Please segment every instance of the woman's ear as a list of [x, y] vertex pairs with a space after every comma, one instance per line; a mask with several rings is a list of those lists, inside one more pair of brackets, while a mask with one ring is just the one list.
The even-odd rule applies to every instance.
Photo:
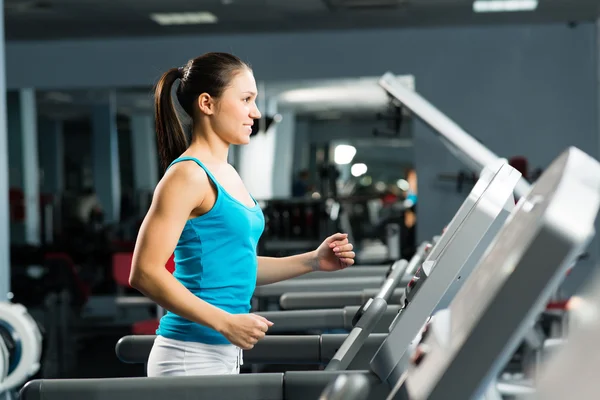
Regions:
[[206, 93], [202, 93], [198, 98], [198, 102], [199, 110], [205, 114], [209, 115], [213, 115], [215, 106], [213, 98], [210, 95]]

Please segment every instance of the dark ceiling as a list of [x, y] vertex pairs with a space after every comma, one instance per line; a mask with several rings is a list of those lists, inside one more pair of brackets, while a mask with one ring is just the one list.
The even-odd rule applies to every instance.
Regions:
[[[319, 30], [416, 27], [425, 26], [506, 24], [593, 21], [598, 17], [600, 1], [596, 0], [540, 0], [538, 10], [531, 12], [476, 14], [472, 11], [472, 0], [194, 0], [4, 0], [5, 10], [5, 27], [7, 40], [38, 40], [154, 36], [200, 34], [260, 32], [275, 32]], [[209, 11], [218, 17], [218, 23], [202, 25], [161, 26], [150, 18], [150, 14], [160, 12], [187, 12]]]

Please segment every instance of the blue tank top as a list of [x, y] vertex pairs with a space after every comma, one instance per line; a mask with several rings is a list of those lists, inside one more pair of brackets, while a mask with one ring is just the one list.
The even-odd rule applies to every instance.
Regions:
[[[217, 190], [217, 197], [213, 208], [205, 214], [187, 221], [179, 239], [174, 252], [175, 270], [173, 275], [189, 290], [201, 299], [232, 314], [249, 313], [251, 306], [251, 299], [255, 288], [257, 276], [257, 245], [264, 228], [264, 216], [260, 207], [256, 201], [254, 207], [248, 207], [231, 196], [218, 182], [212, 174], [198, 159], [191, 157], [179, 157], [171, 165], [183, 161], [193, 161], [203, 168]], [[156, 334], [177, 340], [201, 342], [208, 344], [230, 344], [225, 337], [213, 329], [185, 319], [168, 311], [161, 319]]]

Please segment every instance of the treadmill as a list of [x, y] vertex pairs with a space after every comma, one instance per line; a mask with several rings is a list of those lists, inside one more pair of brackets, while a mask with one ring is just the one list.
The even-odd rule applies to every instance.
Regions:
[[[594, 225], [600, 205], [600, 163], [578, 149], [570, 148], [552, 163], [536, 183], [531, 192], [523, 199], [477, 268], [446, 310], [435, 316], [425, 329], [421, 340], [412, 356], [411, 365], [394, 386], [399, 398], [419, 399], [467, 399], [488, 396], [495, 391], [495, 380], [536, 319], [544, 310], [549, 299], [563, 280], [567, 271], [584, 251], [595, 234]], [[375, 356], [372, 365], [379, 364], [381, 357]]]
[[[402, 337], [403, 345], [407, 347], [437, 306], [445, 307], [466, 279], [503, 224], [514, 206], [513, 191], [520, 178], [520, 173], [502, 161], [497, 161], [494, 165], [484, 169], [479, 179], [440, 238], [421, 264], [420, 255], [416, 254], [421, 265], [407, 286], [401, 305], [388, 307], [384, 315], [394, 317], [394, 324], [403, 319]], [[348, 329], [350, 317], [354, 324], [370, 300], [360, 307], [351, 306], [340, 309], [305, 310], [261, 312], [257, 313], [275, 323], [269, 333], [294, 332], [313, 329]], [[409, 306], [422, 290], [421, 299], [413, 306]], [[389, 317], [383, 319], [384, 328], [390, 325]], [[389, 360], [397, 365], [400, 360]], [[440, 270], [432, 275], [433, 269]], [[389, 302], [390, 294], [384, 299]]]
[[[376, 354], [381, 355], [381, 360], [373, 366], [381, 380], [398, 379], [407, 364], [408, 351], [412, 343], [427, 320], [434, 312], [447, 306], [475, 268], [484, 253], [497, 235], [514, 207], [513, 191], [521, 176], [519, 172], [508, 165], [498, 161], [495, 169], [486, 168], [439, 241], [407, 287], [401, 311], [393, 322], [389, 337]], [[456, 244], [449, 245], [448, 236], [452, 237]]]
[[257, 313], [275, 324], [269, 329], [268, 334], [297, 332], [302, 331], [327, 330], [338, 329], [351, 330], [373, 302], [378, 299], [383, 300], [383, 309], [378, 327], [374, 327], [373, 331], [385, 332], [387, 328], [399, 310], [399, 306], [388, 306], [390, 300], [402, 278], [406, 275], [407, 270], [421, 264], [423, 255], [415, 254], [411, 261], [401, 260], [394, 263], [389, 273], [375, 295], [360, 306], [349, 306], [339, 309], [302, 310], [286, 311], [266, 311]]
[[[587, 246], [594, 234], [594, 224], [600, 205], [600, 163], [575, 148], [570, 148], [549, 166], [530, 193], [521, 200], [485, 254], [477, 267], [447, 309], [440, 310], [426, 325], [408, 368], [399, 379], [382, 379], [373, 371], [303, 371], [278, 373], [162, 378], [127, 378], [30, 381], [21, 391], [22, 400], [42, 399], [47, 400], [92, 398], [96, 400], [145, 399], [163, 399], [168, 396], [201, 399], [317, 399], [341, 374], [351, 379], [359, 375], [367, 379], [369, 386], [368, 399], [463, 399], [484, 397], [494, 385], [495, 379], [528, 330], [533, 319], [542, 312], [548, 299], [562, 280], [567, 270]], [[373, 358], [371, 365], [375, 367], [390, 355], [382, 351]], [[399, 328], [397, 323], [385, 342], [393, 341], [392, 334]], [[381, 346], [395, 352], [394, 346]]]
[[[391, 284], [387, 286], [386, 307], [376, 326], [367, 325], [370, 332], [389, 333], [390, 322], [401, 325], [391, 334], [396, 345], [407, 349], [424, 324], [437, 307], [445, 307], [471, 272], [499, 230], [514, 207], [513, 190], [520, 176], [519, 172], [499, 160], [493, 168], [486, 168], [473, 189], [417, 271], [407, 289], [401, 305], [387, 306]], [[274, 322], [274, 327], [279, 326], [278, 331], [271, 332], [251, 350], [244, 353], [245, 363], [284, 364], [305, 363], [323, 363], [323, 359], [306, 359], [316, 354], [331, 354], [322, 344], [328, 343], [330, 335], [300, 336], [295, 340], [289, 337], [284, 338], [293, 350], [283, 351], [278, 338], [271, 338], [273, 333], [295, 331], [331, 329], [352, 329], [373, 298], [362, 306], [337, 309], [261, 312], [257, 313]], [[146, 363], [155, 335], [139, 337], [127, 336], [121, 339], [117, 347], [118, 357], [128, 363]], [[398, 357], [391, 357], [385, 367], [402, 367], [402, 353], [398, 353]], [[339, 335], [334, 343], [344, 340], [344, 335]], [[301, 344], [308, 344], [312, 346], [301, 350]], [[365, 363], [357, 365], [364, 368]], [[298, 351], [304, 356], [299, 357]]]
[[[259, 313], [284, 326], [283, 330], [293, 328], [293, 330], [336, 329], [344, 329], [350, 331], [350, 335], [296, 336], [269, 336], [255, 345], [250, 358], [254, 364], [260, 363], [261, 358], [269, 360], [269, 364], [277, 364], [293, 358], [294, 363], [328, 364], [328, 368], [354, 368], [358, 365], [367, 365], [375, 350], [379, 347], [386, 335], [370, 335], [374, 332], [385, 331], [400, 308], [396, 307], [388, 307], [387, 303], [395, 287], [410, 265], [420, 261], [416, 255], [409, 263], [402, 259], [395, 263], [385, 283], [375, 297], [370, 299], [360, 308], [351, 308], [307, 312]], [[146, 363], [156, 335], [138, 336], [132, 335], [120, 339], [116, 347], [117, 356], [125, 363]], [[283, 317], [288, 313], [288, 318]]]
[[[330, 308], [326, 302], [320, 308], [314, 303], [307, 301], [311, 308], [288, 311], [274, 311], [256, 312], [274, 323], [267, 334], [289, 332], [344, 329], [350, 331], [374, 299], [380, 298], [386, 301], [386, 308], [378, 326], [374, 328], [374, 332], [386, 332], [391, 322], [400, 309], [399, 292], [404, 293], [403, 289], [398, 288], [403, 282], [406, 276], [412, 277], [431, 249], [430, 242], [424, 242], [409, 262], [402, 260], [395, 262], [389, 269], [380, 288], [372, 290], [373, 294], [367, 298], [359, 305], [348, 305], [339, 307], [340, 302]], [[349, 292], [339, 292], [340, 296]], [[336, 298], [346, 299], [345, 295]]]
[[[351, 306], [359, 306], [366, 303], [370, 298], [378, 296], [379, 289], [364, 289], [356, 291], [339, 291], [331, 292], [327, 291], [323, 292], [316, 291], [310, 292], [295, 292], [282, 294], [279, 300], [280, 308], [284, 310], [305, 310], [331, 308], [341, 308]], [[432, 248], [432, 243], [425, 241], [417, 248], [414, 256], [411, 259], [406, 269], [404, 276], [409, 278], [403, 286], [410, 281]], [[388, 304], [400, 304], [404, 294], [404, 287], [400, 288], [394, 288], [389, 297]], [[434, 245], [440, 237], [435, 237], [432, 241]]]
[[[371, 382], [371, 391], [362, 399], [430, 399], [502, 399], [496, 380], [503, 367], [526, 335], [537, 316], [542, 313], [547, 302], [566, 274], [589, 244], [595, 233], [594, 225], [600, 206], [600, 163], [578, 149], [569, 148], [550, 165], [528, 195], [521, 201], [471, 277], [448, 307], [436, 313], [422, 331], [418, 345], [411, 355], [410, 365], [398, 380], [387, 380], [392, 392], [382, 394], [380, 382]], [[563, 348], [550, 357], [537, 382], [537, 388], [524, 387], [512, 394], [519, 399], [597, 399], [600, 388], [596, 373], [600, 358], [595, 351], [600, 324], [597, 314], [600, 310], [600, 281], [595, 281], [585, 302], [577, 302], [579, 310], [572, 332]], [[356, 379], [355, 375], [341, 375], [330, 383], [322, 393], [320, 399], [333, 399], [348, 386], [347, 380]], [[386, 355], [378, 356], [371, 361], [374, 367]]]
[[[310, 337], [267, 336], [251, 351], [246, 352], [245, 358], [247, 362], [268, 363], [297, 361], [311, 363], [322, 361], [322, 354], [331, 354], [325, 371], [318, 371], [318, 379], [303, 372], [279, 374], [255, 374], [250, 388], [248, 375], [209, 377], [194, 377], [196, 382], [207, 380], [206, 385], [196, 386], [194, 398], [245, 398], [249, 399], [288, 398], [282, 394], [304, 385], [319, 384], [312, 389], [316, 396], [339, 371], [348, 370], [356, 358], [372, 357], [375, 349], [386, 339], [386, 335], [370, 335], [371, 328], [385, 306], [385, 301], [376, 297], [349, 335], [337, 335], [342, 341], [323, 352], [322, 346], [326, 343], [334, 343], [326, 335]], [[518, 172], [500, 161], [494, 169], [487, 169], [432, 250], [427, 259], [438, 272], [430, 276], [441, 275], [443, 270], [454, 270], [463, 266], [471, 268], [470, 259], [478, 259], [508, 215], [507, 209], [513, 208], [512, 192], [519, 176]], [[74, 399], [92, 395], [99, 400], [106, 396], [113, 400], [127, 396], [141, 396], [151, 398], [160, 398], [166, 395], [159, 385], [150, 382], [158, 379], [171, 388], [173, 394], [184, 396], [191, 392], [178, 392], [178, 387], [187, 388], [186, 377], [179, 377], [169, 384], [171, 378], [129, 378], [49, 381], [45, 380], [31, 381], [22, 392], [23, 400], [39, 397], [43, 391], [44, 399], [51, 399], [55, 396], [67, 396]], [[122, 359], [128, 356], [138, 357], [137, 362], [147, 358], [154, 336], [126, 338], [119, 343], [117, 351]], [[441, 288], [438, 299], [442, 299], [447, 288], [453, 288], [453, 275], [445, 288]], [[211, 385], [224, 378], [228, 382], [230, 378], [236, 381], [222, 385]], [[425, 321], [425, 317], [413, 328], [417, 332]], [[140, 357], [135, 351], [144, 348], [146, 353]], [[368, 379], [370, 384], [378, 379], [374, 376]], [[383, 391], [387, 390], [386, 385], [380, 384]], [[455, 247], [462, 251], [450, 251]], [[270, 337], [273, 346], [268, 347]], [[284, 374], [286, 384], [284, 389], [283, 384]], [[397, 323], [394, 330], [400, 329]]]
[[[177, 395], [197, 398], [200, 393], [208, 398], [248, 398], [277, 399], [286, 398], [295, 399], [316, 398], [320, 396], [325, 386], [340, 375], [340, 371], [321, 371], [317, 372], [290, 372], [283, 374], [246, 375], [222, 377], [196, 377], [164, 378], [157, 380], [145, 378], [137, 378], [90, 380], [33, 381], [22, 390], [23, 400], [43, 398], [50, 400], [68, 396], [83, 397], [93, 397], [100, 400], [104, 398], [114, 400], [124, 398], [153, 396], [159, 398], [170, 396], [177, 390]], [[386, 398], [390, 391], [390, 382], [381, 381], [376, 374], [366, 371], [345, 371], [342, 375], [360, 379], [359, 375], [365, 377], [370, 387], [370, 398], [381, 399]], [[584, 216], [578, 214], [578, 218], [567, 222], [567, 226], [575, 226], [579, 223], [586, 222]], [[516, 224], [511, 217], [509, 226]], [[557, 188], [544, 188], [549, 192]], [[576, 203], [580, 198], [569, 199]], [[302, 389], [300, 396], [297, 392]]]

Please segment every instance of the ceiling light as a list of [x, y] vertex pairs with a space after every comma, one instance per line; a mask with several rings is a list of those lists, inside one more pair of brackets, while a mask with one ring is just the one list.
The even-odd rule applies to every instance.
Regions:
[[349, 145], [339, 145], [335, 147], [334, 154], [334, 162], [339, 165], [345, 165], [350, 163], [354, 157], [356, 153], [356, 147]]
[[351, 174], [355, 177], [359, 177], [363, 175], [367, 172], [368, 168], [366, 164], [362, 163], [357, 163], [351, 166]]
[[209, 12], [185, 12], [183, 13], [155, 13], [151, 14], [150, 18], [160, 25], [177, 25], [200, 24], [216, 23], [218, 20], [216, 16]]
[[478, 13], [491, 12], [505, 12], [528, 11], [532, 11], [536, 9], [538, 5], [538, 0], [476, 0], [473, 4], [473, 11]]

